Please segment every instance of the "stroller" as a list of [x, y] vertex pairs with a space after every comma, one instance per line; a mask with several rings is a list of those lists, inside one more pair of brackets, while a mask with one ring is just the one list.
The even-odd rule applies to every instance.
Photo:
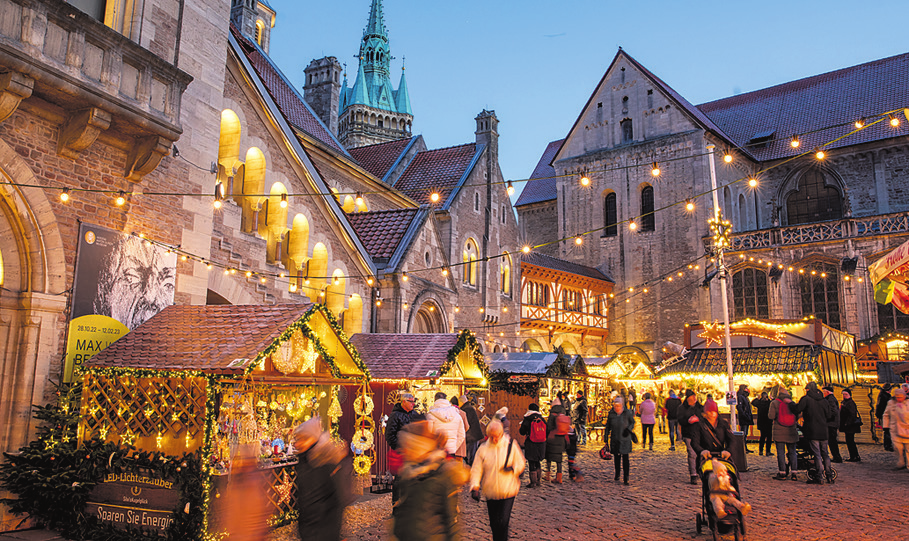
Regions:
[[[819, 476], [813, 451], [811, 449], [809, 441], [799, 429], [799, 439], [796, 446], [797, 466], [800, 471], [805, 471], [810, 479], [816, 480]], [[837, 476], [837, 471], [831, 466], [830, 472], [833, 480], [835, 481]]]
[[[744, 517], [738, 510], [732, 510], [723, 519], [718, 518], [710, 500], [709, 475], [713, 469], [712, 460], [705, 460], [700, 464], [699, 469], [702, 485], [702, 511], [696, 514], [696, 533], [701, 534], [705, 524], [712, 533], [714, 541], [718, 540], [720, 535], [726, 535], [733, 533], [736, 540], [744, 540], [746, 532]], [[719, 458], [719, 454], [715, 453], [711, 456], [726, 466], [733, 488], [740, 494], [737, 472], [734, 465], [728, 460]]]

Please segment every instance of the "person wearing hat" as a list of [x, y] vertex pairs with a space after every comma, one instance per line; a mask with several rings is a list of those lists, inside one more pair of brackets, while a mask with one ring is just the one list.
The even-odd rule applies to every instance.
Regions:
[[850, 456], [845, 462], [862, 462], [855, 442], [855, 434], [861, 432], [861, 427], [863, 423], [856, 404], [852, 397], [852, 389], [847, 388], [843, 390], [842, 394], [843, 398], [840, 411], [840, 431], [844, 434], [847, 448]]
[[523, 418], [519, 431], [520, 435], [525, 436], [524, 445], [525, 458], [528, 462], [529, 476], [529, 488], [540, 487], [542, 475], [541, 462], [546, 458], [546, 421], [541, 414], [539, 406], [535, 403], [531, 403]]
[[805, 385], [806, 393], [792, 409], [792, 413], [801, 414], [803, 419], [802, 431], [809, 444], [814, 456], [817, 473], [816, 477], [810, 477], [806, 483], [824, 485], [824, 479], [822, 473], [826, 474], [827, 483], [833, 484], [834, 480], [828, 450], [828, 438], [827, 423], [832, 416], [824, 396], [818, 388], [817, 383], [812, 381]]
[[447, 460], [448, 455], [441, 447], [445, 442], [445, 437], [440, 433], [433, 432], [429, 422], [419, 420], [404, 426], [398, 435], [404, 462], [397, 475], [398, 499], [392, 511], [394, 521], [393, 534], [400, 541], [455, 541], [461, 538], [458, 504], [460, 488], [468, 480], [468, 469], [459, 461]]
[[799, 438], [798, 433], [797, 416], [792, 410], [795, 405], [789, 392], [785, 390], [780, 390], [776, 398], [771, 402], [768, 413], [768, 418], [773, 422], [772, 429], [772, 438], [776, 446], [778, 466], [778, 474], [772, 478], [776, 480], [785, 480], [790, 478], [794, 481], [798, 481], [797, 443]]
[[907, 393], [902, 387], [893, 391], [892, 400], [888, 403], [883, 416], [883, 426], [887, 427], [890, 431], [892, 442], [897, 454], [897, 470], [904, 469], [909, 465], [909, 401], [907, 401]]
[[666, 399], [664, 405], [666, 413], [670, 443], [669, 451], [675, 451], [675, 443], [676, 439], [681, 439], [679, 428], [679, 423], [677, 417], [679, 407], [682, 402], [677, 396], [674, 390], [669, 390], [669, 398]]
[[[878, 396], [875, 411], [875, 416], [882, 427], [883, 425], [882, 421], [884, 413], [892, 397], [891, 392], [892, 386], [889, 382], [882, 385], [882, 389]], [[889, 428], [883, 428], [883, 445], [885, 451], [894, 451], [893, 447], [890, 430]]]
[[733, 442], [733, 434], [728, 422], [719, 418], [718, 404], [713, 401], [704, 405], [703, 416], [695, 427], [692, 440], [692, 446], [700, 461], [710, 460], [713, 454], [719, 453], [722, 459], [728, 459], [731, 455], [729, 449]]
[[834, 413], [833, 417], [828, 418], [828, 445], [830, 450], [831, 460], [834, 463], [841, 463], [842, 459], [839, 448], [838, 441], [838, 432], [840, 420], [840, 409], [839, 404], [834, 394], [834, 388], [828, 384], [821, 389], [830, 410]]
[[298, 461], [295, 467], [296, 479], [296, 508], [298, 512], [298, 529], [301, 540], [340, 540], [341, 530], [344, 508], [350, 503], [353, 474], [349, 461], [344, 461], [346, 453], [344, 448], [336, 444], [329, 433], [322, 430], [320, 418], [316, 416], [297, 426], [292, 435], [294, 448], [298, 454]]
[[691, 484], [697, 484], [698, 477], [697, 472], [697, 454], [692, 445], [692, 440], [695, 434], [695, 430], [704, 410], [703, 406], [699, 403], [697, 395], [690, 389], [686, 389], [685, 394], [685, 399], [678, 408], [677, 417], [678, 423], [681, 428], [682, 438], [686, 444], [690, 481]]
[[471, 497], [479, 502], [482, 494], [486, 499], [493, 541], [504, 541], [508, 539], [509, 523], [514, 500], [520, 489], [520, 477], [527, 465], [519, 445], [515, 445], [513, 441], [505, 431], [501, 422], [493, 418], [486, 428], [487, 439], [478, 450], [470, 474], [470, 483]]

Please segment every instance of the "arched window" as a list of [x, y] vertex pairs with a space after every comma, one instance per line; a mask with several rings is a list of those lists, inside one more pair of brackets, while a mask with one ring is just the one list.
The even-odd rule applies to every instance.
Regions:
[[511, 295], [511, 258], [506, 252], [501, 259], [500, 268], [500, 292], [506, 295]]
[[561, 309], [568, 311], [581, 312], [585, 311], [582, 292], [576, 290], [566, 289], [568, 288], [562, 290], [562, 304]]
[[769, 309], [767, 279], [767, 274], [759, 269], [749, 267], [733, 274], [733, 290], [734, 314], [736, 319], [742, 319], [748, 317], [769, 318]]
[[889, 331], [905, 333], [909, 330], [909, 314], [906, 314], [897, 309], [892, 303], [882, 304], [876, 303], [878, 315], [879, 329], [882, 334]]
[[549, 305], [549, 288], [547, 284], [534, 282], [527, 282], [527, 304], [545, 307]]
[[803, 174], [799, 180], [796, 190], [787, 195], [786, 204], [788, 224], [791, 225], [841, 219], [843, 215], [842, 206], [842, 196], [838, 188], [827, 183], [825, 176], [820, 169], [811, 169]]
[[477, 258], [478, 252], [476, 242], [472, 239], [468, 239], [465, 245], [463, 253], [463, 283], [475, 286], [477, 285]]
[[258, 45], [262, 46], [262, 37], [264, 29], [264, 24], [262, 20], [257, 20], [255, 27], [255, 40]]
[[632, 120], [628, 118], [621, 120], [620, 124], [622, 136], [621, 143], [629, 143], [633, 141], [633, 133]]
[[738, 200], [738, 230], [743, 231], [748, 229], [750, 221], [748, 215], [749, 215], [746, 200], [744, 194], [740, 194]]
[[645, 186], [641, 191], [641, 231], [655, 231], [654, 201], [654, 191], [652, 186]]
[[838, 286], [839, 282], [837, 266], [825, 263], [816, 263], [799, 275], [799, 283], [803, 316], [813, 315], [828, 325], [837, 329], [841, 328]]
[[617, 226], [617, 194], [613, 192], [606, 195], [604, 199], [604, 236], [610, 237], [613, 236], [617, 236], [618, 229]]
[[441, 314], [441, 311], [435, 303], [431, 301], [425, 301], [419, 308], [414, 318], [411, 331], [413, 333], [442, 333], [446, 332], [445, 323]]

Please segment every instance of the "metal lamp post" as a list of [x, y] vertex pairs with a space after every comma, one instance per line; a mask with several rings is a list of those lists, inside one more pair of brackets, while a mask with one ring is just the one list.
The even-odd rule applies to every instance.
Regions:
[[[724, 325], [728, 383], [728, 396], [736, 396], [734, 387], [733, 366], [730, 329], [727, 286], [728, 270], [725, 264], [724, 253], [729, 233], [725, 230], [728, 226], [723, 219], [719, 204], [714, 156], [715, 145], [707, 144], [710, 177], [714, 207], [713, 222], [717, 263], [721, 288], [722, 304]], [[734, 430], [737, 425], [737, 412], [735, 407], [730, 407], [730, 425]]]

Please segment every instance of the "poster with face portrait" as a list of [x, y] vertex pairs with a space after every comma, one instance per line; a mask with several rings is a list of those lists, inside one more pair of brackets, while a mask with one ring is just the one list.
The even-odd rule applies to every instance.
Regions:
[[176, 255], [136, 237], [101, 227], [81, 223], [80, 228], [73, 296], [72, 314], [68, 334], [64, 381], [72, 381], [74, 370], [91, 357], [174, 302], [176, 267]]

